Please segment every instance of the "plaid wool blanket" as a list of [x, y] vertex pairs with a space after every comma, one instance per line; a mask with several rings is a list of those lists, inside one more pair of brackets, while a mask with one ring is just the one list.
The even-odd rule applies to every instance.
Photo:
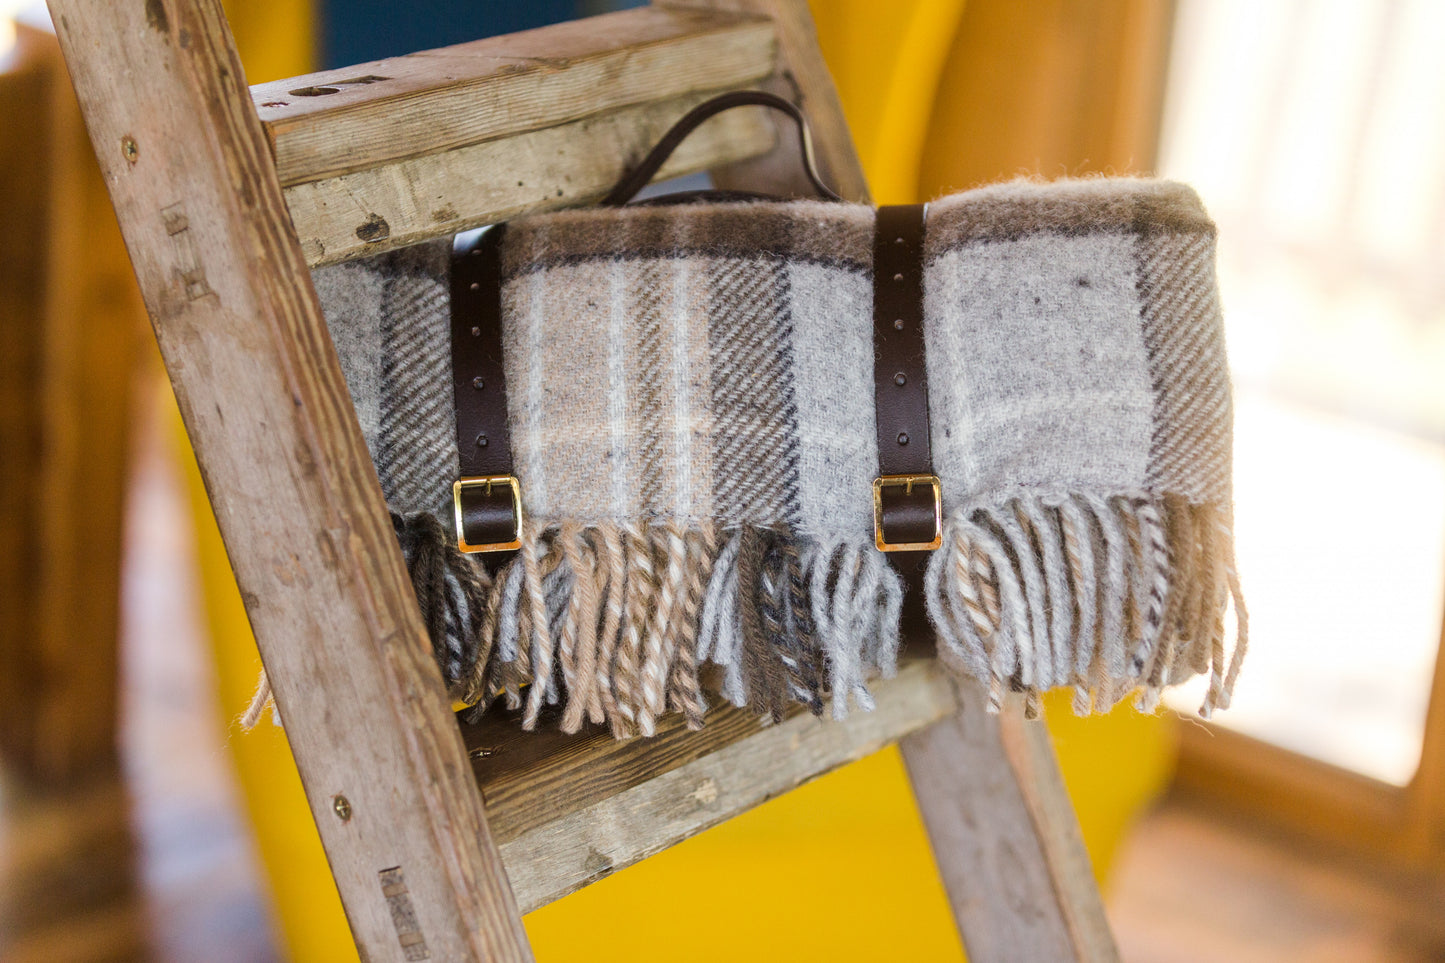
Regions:
[[[872, 208], [801, 200], [571, 210], [512, 221], [503, 249], [505, 354], [512, 442], [527, 518], [523, 551], [494, 577], [454, 546], [450, 488], [456, 476], [446, 245], [431, 244], [315, 272], [319, 293], [444, 673], [458, 697], [483, 704], [503, 693], [532, 726], [544, 703], [563, 703], [562, 727], [606, 721], [619, 733], [648, 732], [670, 707], [700, 725], [711, 671], [723, 698], [777, 714], [793, 700], [842, 716], [851, 702], [869, 708], [868, 677], [894, 669], [903, 584], [873, 543], [871, 483], [876, 474], [871, 297]], [[1077, 711], [1108, 708], [1133, 691], [1150, 708], [1162, 687], [1206, 671], [1211, 679], [1204, 711], [1226, 704], [1245, 641], [1231, 535], [1231, 403], [1214, 270], [1214, 228], [1191, 189], [1168, 182], [1123, 179], [1005, 184], [937, 200], [926, 212], [924, 307], [934, 466], [942, 482], [946, 537], [927, 567], [925, 601], [945, 663], [984, 682], [995, 706], [1003, 693], [1073, 686]], [[1231, 600], [1241, 629], [1227, 659], [1224, 617]]]

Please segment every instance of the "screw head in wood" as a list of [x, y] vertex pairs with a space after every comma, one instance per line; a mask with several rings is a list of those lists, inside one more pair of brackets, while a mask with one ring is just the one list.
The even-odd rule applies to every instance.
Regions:
[[133, 137], [128, 135], [122, 138], [121, 146], [123, 155], [129, 163], [134, 164], [138, 161], [139, 152], [138, 145]]
[[352, 808], [348, 799], [344, 795], [338, 794], [333, 797], [333, 810], [338, 817], [344, 822], [348, 822], [352, 815]]

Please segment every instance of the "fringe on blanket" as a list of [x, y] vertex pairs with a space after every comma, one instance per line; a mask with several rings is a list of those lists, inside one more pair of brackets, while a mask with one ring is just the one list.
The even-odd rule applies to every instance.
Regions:
[[[523, 727], [534, 728], [544, 705], [562, 704], [561, 729], [574, 733], [586, 722], [608, 724], [617, 737], [654, 734], [658, 718], [671, 709], [699, 728], [708, 709], [700, 674], [708, 664], [720, 669], [722, 698], [779, 720], [792, 702], [842, 719], [852, 705], [871, 710], [867, 678], [895, 670], [903, 586], [892, 566], [870, 543], [808, 539], [786, 530], [667, 522], [553, 526], [524, 533], [523, 549], [494, 576], [456, 544], [433, 515], [392, 516], [438, 662], [454, 696], [481, 711], [498, 697], [523, 712]], [[985, 682], [995, 712], [1007, 691], [1022, 692], [1031, 715], [1047, 689], [1070, 685], [1077, 714], [1106, 711], [1133, 692], [1142, 711], [1154, 711], [1162, 688], [1203, 672], [1211, 678], [1201, 715], [1226, 706], [1248, 641], [1248, 622], [1235, 569], [1230, 514], [1221, 506], [1191, 504], [1181, 497], [1027, 497], [954, 513], [925, 573], [925, 599], [945, 664]], [[1226, 658], [1225, 617], [1232, 604], [1237, 629], [1233, 653]], [[264, 685], [246, 719], [258, 719], [270, 689]]]
[[[1140, 711], [1153, 712], [1165, 687], [1206, 672], [1211, 680], [1199, 713], [1207, 719], [1216, 708], [1227, 708], [1248, 642], [1248, 615], [1241, 595], [1229, 511], [1219, 506], [1191, 504], [1181, 497], [1101, 497], [1076, 495], [1058, 499], [1015, 499], [1004, 506], [953, 515], [927, 571], [924, 597], [946, 661], [987, 684], [990, 710], [998, 711], [1005, 690], [1025, 693], [1027, 706], [1036, 709], [1041, 692], [1057, 687], [1073, 687], [1075, 713], [1106, 712], [1133, 692]], [[1232, 655], [1226, 656], [1225, 616], [1232, 607], [1236, 630]]]
[[789, 704], [800, 703], [821, 715], [830, 695], [833, 715], [843, 718], [851, 704], [872, 709], [866, 678], [895, 671], [902, 587], [897, 575], [872, 545], [802, 539], [785, 530], [660, 523], [566, 525], [525, 533], [522, 550], [493, 577], [472, 557], [459, 552], [433, 515], [393, 516], [439, 663], [456, 699], [482, 706], [501, 696], [511, 708], [524, 708], [523, 725], [533, 728], [544, 705], [563, 703], [561, 728], [571, 733], [586, 721], [609, 724], [616, 735], [654, 734], [658, 717], [675, 709], [696, 729], [708, 709], [700, 674], [709, 663], [720, 669], [722, 697], [780, 720]]

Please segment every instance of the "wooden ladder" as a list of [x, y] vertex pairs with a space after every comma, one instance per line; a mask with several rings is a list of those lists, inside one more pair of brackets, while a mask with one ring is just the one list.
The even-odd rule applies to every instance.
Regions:
[[[972, 960], [1107, 960], [1117, 956], [1046, 733], [1011, 706], [1000, 717], [985, 715], [980, 694], [915, 661], [876, 687], [877, 710], [839, 723], [798, 715], [768, 727], [743, 710], [714, 709], [700, 734], [669, 724], [652, 740], [521, 732], [505, 715], [462, 727], [449, 708], [373, 468], [309, 276], [312, 268], [531, 212], [596, 200], [688, 106], [729, 87], [766, 86], [798, 99], [810, 116], [826, 174], [844, 196], [866, 201], [867, 189], [804, 0], [674, 2], [248, 88], [218, 0], [49, 0], [53, 20], [281, 711], [356, 943], [367, 960], [530, 960], [520, 916], [838, 766], [899, 741], [966, 947]], [[680, 149], [663, 174], [711, 170], [719, 183], [787, 193], [800, 166], [760, 110], [720, 116]]]

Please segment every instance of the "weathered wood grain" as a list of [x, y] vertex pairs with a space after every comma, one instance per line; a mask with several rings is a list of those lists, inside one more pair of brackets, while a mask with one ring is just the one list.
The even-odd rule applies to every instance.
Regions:
[[667, 100], [702, 91], [742, 86], [773, 73], [775, 58], [773, 27], [767, 19], [697, 10], [669, 10], [645, 7], [255, 86], [251, 94], [271, 141], [282, 186], [290, 186], [558, 125], [632, 105]]
[[[529, 960], [531, 956], [419, 615], [389, 519], [282, 194], [218, 0], [155, 0], [120, 4], [51, 0], [50, 9], [152, 321], [283, 716], [289, 724], [290, 741], [357, 943], [368, 960], [433, 959]], [[400, 867], [412, 916], [392, 914], [401, 903], [390, 871]]]
[[[606, 727], [596, 726], [570, 736], [555, 728], [560, 712], [545, 712], [537, 731], [527, 732], [521, 729], [521, 712], [492, 711], [477, 724], [462, 723], [464, 739], [472, 756], [474, 771], [484, 791], [489, 823], [498, 840], [511, 839], [554, 820], [761, 732], [765, 727], [755, 712], [737, 709], [716, 698], [705, 728], [699, 732], [689, 731], [678, 714], [668, 714], [659, 720], [656, 737], [618, 741]], [[802, 708], [794, 706], [788, 717], [802, 713]]]
[[1113, 960], [1117, 957], [1074, 818], [1042, 724], [1019, 719], [1020, 705], [1007, 705], [1003, 717], [986, 713], [984, 693], [975, 684], [957, 685], [957, 713], [902, 740], [900, 746], [935, 855], [970, 960], [980, 963], [1019, 960]]
[[[687, 110], [713, 93], [704, 92], [628, 107], [575, 121], [439, 153], [406, 159], [320, 181], [295, 185], [285, 190], [286, 200], [309, 263], [320, 265], [367, 255], [537, 211], [592, 202], [601, 198]], [[774, 129], [758, 111], [731, 111], [710, 120], [684, 142], [659, 174], [665, 178], [703, 170], [725, 162], [766, 152], [774, 143]]]
[[1042, 720], [1026, 720], [1019, 705], [997, 718], [1002, 745], [1032, 821], [1053, 886], [1059, 909], [1078, 960], [1118, 960], [1118, 956], [1101, 897], [1072, 803], [1058, 766], [1048, 729]]
[[[1062, 785], [1036, 767], [1052, 763], [1037, 735], [1003, 738], [989, 719], [928, 664], [912, 664], [876, 691], [878, 709], [839, 725], [799, 715], [765, 728], [744, 713], [716, 712], [708, 734], [668, 733], [654, 742], [618, 744], [605, 735], [473, 742], [494, 752], [474, 778], [442, 692], [380, 494], [309, 280], [306, 263], [347, 257], [539, 206], [585, 200], [593, 189], [580, 181], [569, 198], [566, 170], [604, 171], [632, 149], [623, 131], [648, 146], [646, 111], [671, 111], [703, 87], [631, 104], [593, 96], [600, 109], [570, 121], [562, 114], [486, 136], [457, 99], [442, 107], [439, 138], [404, 149], [375, 140], [377, 114], [345, 105], [369, 100], [372, 74], [316, 82], [338, 87], [331, 121], [374, 151], [356, 170], [299, 133], [310, 109], [295, 112], [295, 154], [332, 179], [295, 182], [286, 198], [216, 0], [158, 0], [110, 9], [75, 0], [51, 0], [90, 128], [232, 560], [356, 939], [367, 959], [530, 959], [517, 908], [532, 909], [911, 732], [905, 749], [965, 936], [981, 960], [1001, 946], [1042, 951], [1033, 958], [1110, 958], [1083, 888]], [[721, 0], [709, 6], [773, 16], [789, 84], [812, 116], [823, 162], [845, 196], [867, 195], [803, 0]], [[541, 146], [517, 162], [551, 194], [514, 194], [512, 204], [491, 195], [467, 211], [436, 207], [416, 164], [437, 171], [435, 156], [517, 147], [532, 136], [555, 136], [606, 158], [548, 169]], [[721, 164], [763, 149], [763, 139], [717, 134], [678, 165]], [[798, 166], [785, 147], [746, 180], [750, 188], [786, 192]], [[474, 187], [507, 172], [501, 154], [476, 153], [447, 176]], [[975, 871], [993, 884], [1025, 880], [1013, 899], [972, 901], [966, 874]], [[574, 79], [605, 69], [603, 44], [579, 60], [534, 60]], [[311, 230], [302, 197], [315, 184], [312, 209], [346, 227], [355, 239]], [[479, 803], [486, 791], [502, 832], [500, 853]], [[994, 818], [971, 834], [961, 798]], [[1003, 795], [980, 799], [980, 785], [999, 786]], [[724, 185], [744, 175], [736, 167], [718, 174]], [[288, 221], [288, 201], [309, 248]], [[382, 112], [394, 115], [406, 104], [403, 95]], [[525, 65], [547, 82], [572, 83]]]
[[[560, 739], [542, 754], [530, 754], [522, 765], [506, 762], [512, 743], [499, 744], [502, 751], [478, 761], [478, 775], [519, 905], [526, 913], [681, 841], [837, 767], [887, 746], [906, 734], [954, 712], [953, 688], [932, 662], [905, 665], [896, 678], [872, 685], [878, 708], [840, 722], [799, 713], [776, 725], [762, 725], [751, 712], [727, 707], [714, 708], [702, 733], [667, 733], [661, 739], [618, 742], [603, 733]], [[545, 810], [541, 816], [527, 810], [539, 804]]]

